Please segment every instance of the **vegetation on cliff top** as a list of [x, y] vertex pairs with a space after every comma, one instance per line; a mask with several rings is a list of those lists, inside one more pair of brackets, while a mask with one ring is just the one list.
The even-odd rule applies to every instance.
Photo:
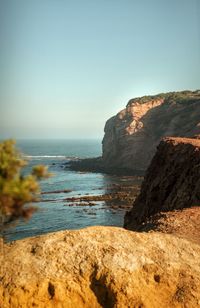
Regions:
[[156, 95], [148, 95], [131, 99], [128, 103], [127, 105], [131, 104], [132, 102], [137, 101], [142, 104], [147, 102], [151, 100], [162, 99], [168, 100], [170, 102], [176, 101], [178, 102], [182, 102], [193, 99], [196, 100], [196, 99], [200, 99], [200, 90], [192, 91], [186, 90], [184, 91], [176, 92], [160, 93]]

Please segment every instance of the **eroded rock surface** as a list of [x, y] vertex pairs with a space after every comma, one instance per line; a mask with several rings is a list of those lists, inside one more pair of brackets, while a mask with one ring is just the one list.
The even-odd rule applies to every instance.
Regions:
[[0, 288], [0, 306], [5, 308], [10, 307], [94, 307], [117, 307], [121, 308], [134, 307], [198, 307], [200, 303], [200, 246], [172, 236], [159, 233], [137, 233], [114, 227], [93, 227], [77, 231], [64, 231], [18, 241], [5, 245], [1, 257]]
[[177, 210], [165, 212], [158, 213], [146, 219], [146, 221], [141, 224], [140, 229], [138, 226], [138, 230], [147, 232], [152, 230], [161, 232], [175, 235], [193, 242], [200, 245], [200, 207], [193, 207], [191, 208], [186, 208], [181, 210]]
[[161, 94], [154, 96], [147, 96], [133, 99], [129, 101], [126, 107], [115, 116], [109, 119], [105, 126], [105, 133], [103, 141], [103, 158], [101, 162], [104, 169], [113, 170], [117, 171], [119, 169], [123, 171], [130, 170], [136, 173], [146, 170], [156, 150], [156, 147], [162, 138], [168, 136], [190, 137], [200, 134], [200, 91], [191, 92], [189, 91]]
[[[141, 187], [141, 192], [134, 202], [132, 210], [125, 215], [125, 227], [134, 230], [140, 230], [144, 229], [144, 224], [146, 224], [151, 216], [164, 211], [164, 212], [200, 206], [200, 139], [180, 138], [166, 138], [160, 142], [156, 153], [147, 171]], [[184, 230], [184, 225], [181, 226]], [[198, 220], [195, 221], [199, 224]]]

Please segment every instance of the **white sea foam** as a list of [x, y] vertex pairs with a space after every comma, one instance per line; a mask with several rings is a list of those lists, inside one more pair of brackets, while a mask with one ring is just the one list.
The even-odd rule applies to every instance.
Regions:
[[41, 159], [45, 158], [54, 159], [64, 159], [73, 160], [77, 160], [80, 158], [76, 157], [70, 157], [62, 155], [24, 155], [24, 158], [29, 159]]
[[26, 155], [23, 157], [28, 158], [32, 158], [30, 159], [39, 158], [68, 158], [66, 156], [58, 155]]

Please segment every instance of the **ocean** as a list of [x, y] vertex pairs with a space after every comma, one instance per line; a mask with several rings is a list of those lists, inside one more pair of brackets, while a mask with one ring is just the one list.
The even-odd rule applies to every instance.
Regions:
[[[6, 230], [4, 235], [7, 241], [10, 241], [60, 230], [73, 229], [78, 229], [90, 226], [97, 225], [122, 226], [125, 212], [123, 208], [117, 210], [109, 207], [105, 201], [96, 202], [94, 206], [80, 205], [82, 206], [75, 206], [64, 199], [71, 197], [101, 195], [106, 193], [109, 186], [126, 182], [130, 184], [134, 181], [132, 177], [123, 177], [103, 174], [101, 173], [79, 172], [69, 170], [66, 166], [67, 162], [80, 158], [96, 157], [101, 155], [101, 140], [21, 140], [17, 142], [18, 149], [22, 152], [24, 157], [28, 160], [28, 165], [23, 173], [28, 173], [34, 165], [41, 164], [47, 165], [53, 176], [47, 179], [41, 181], [41, 191], [46, 193], [42, 194], [41, 201], [36, 203], [37, 210], [33, 215], [30, 220], [26, 221], [21, 220], [14, 226]], [[72, 192], [59, 192], [51, 193], [54, 191], [62, 191], [69, 190]]]

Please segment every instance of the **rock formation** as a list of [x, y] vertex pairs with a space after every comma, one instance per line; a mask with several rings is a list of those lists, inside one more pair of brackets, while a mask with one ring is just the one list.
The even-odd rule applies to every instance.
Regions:
[[166, 138], [160, 142], [156, 153], [147, 171], [142, 185], [140, 194], [136, 199], [131, 212], [128, 212], [125, 217], [125, 227], [134, 230], [142, 230], [152, 215], [162, 212], [178, 210], [185, 208], [196, 207], [200, 206], [200, 139], [178, 138], [174, 138]]
[[106, 122], [105, 129], [105, 134], [103, 140], [103, 164], [104, 168], [116, 169], [133, 170], [137, 173], [146, 169], [156, 151], [156, 147], [162, 138], [168, 136], [191, 137], [200, 134], [200, 91], [190, 92], [192, 91], [186, 91], [182, 92], [175, 92], [153, 96], [148, 96], [132, 99], [128, 102], [127, 106], [115, 116], [111, 118]]
[[93, 227], [77, 231], [64, 231], [21, 240], [5, 245], [0, 257], [1, 264], [0, 273], [0, 306], [5, 308], [32, 307], [61, 307], [65, 308], [72, 307], [86, 307], [90, 308], [101, 307], [109, 308], [114, 307], [122, 308], [129, 307], [157, 307], [161, 308], [172, 307], [198, 307], [200, 303], [200, 246], [170, 235], [155, 233], [137, 233], [114, 227]]
[[200, 90], [194, 92], [190, 91], [174, 92], [152, 96], [146, 96], [130, 100], [125, 108], [107, 121], [104, 130], [105, 132], [102, 144], [102, 157], [85, 159], [78, 161], [73, 161], [66, 166], [74, 170], [93, 171], [115, 174], [143, 175], [151, 160], [161, 139], [168, 136], [191, 137], [200, 135]]

